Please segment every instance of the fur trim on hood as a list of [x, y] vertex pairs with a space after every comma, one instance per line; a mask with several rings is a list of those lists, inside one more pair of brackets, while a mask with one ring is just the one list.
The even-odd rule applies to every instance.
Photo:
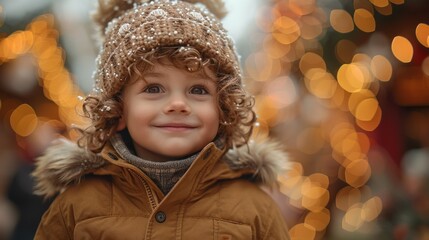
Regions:
[[224, 160], [232, 170], [247, 168], [253, 169], [254, 171], [253, 177], [254, 181], [270, 187], [273, 187], [278, 184], [277, 176], [285, 173], [290, 167], [287, 154], [282, 149], [281, 144], [277, 142], [265, 140], [259, 142], [251, 140], [248, 145], [244, 145], [238, 148], [234, 148], [228, 151], [224, 159]]
[[[39, 157], [36, 161], [36, 169], [32, 174], [36, 181], [35, 194], [47, 197], [51, 197], [65, 189], [68, 185], [79, 182], [84, 175], [102, 166], [107, 163], [102, 157], [80, 147], [75, 143], [65, 139], [61, 139], [49, 147], [43, 156]], [[270, 187], [276, 186], [278, 176], [286, 171], [289, 167], [288, 157], [281, 148], [280, 144], [272, 141], [257, 142], [251, 141], [248, 145], [244, 145], [240, 147], [229, 150], [223, 160], [225, 161], [232, 170], [251, 169], [254, 174], [254, 181]]]
[[52, 196], [64, 190], [70, 183], [78, 183], [83, 175], [92, 170], [100, 167], [106, 163], [104, 159], [90, 151], [87, 151], [81, 148], [74, 142], [64, 139], [59, 139], [54, 142], [54, 144], [47, 149], [43, 156], [36, 159], [36, 168], [32, 174], [36, 181], [34, 194], [44, 196], [47, 198]]

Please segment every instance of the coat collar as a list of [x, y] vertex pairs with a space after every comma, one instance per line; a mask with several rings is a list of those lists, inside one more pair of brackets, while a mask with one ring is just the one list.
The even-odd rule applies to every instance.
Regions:
[[[277, 176], [285, 171], [288, 167], [288, 157], [282, 149], [280, 144], [270, 141], [255, 142], [251, 141], [248, 145], [244, 145], [238, 148], [229, 149], [226, 153], [224, 150], [218, 149], [214, 143], [208, 144], [201, 152], [188, 171], [194, 172], [188, 174], [197, 174], [204, 173], [204, 178], [201, 179], [204, 185], [212, 184], [221, 179], [232, 179], [240, 177], [244, 175], [249, 175], [255, 182], [270, 186], [277, 185]], [[48, 148], [44, 155], [36, 159], [36, 168], [33, 174], [36, 180], [35, 193], [46, 197], [50, 197], [64, 190], [68, 185], [78, 183], [83, 176], [89, 173], [106, 174], [115, 174], [114, 169], [121, 169], [108, 167], [113, 165], [125, 167], [130, 165], [125, 160], [121, 159], [111, 145], [108, 143], [100, 154], [95, 154], [88, 150], [81, 148], [69, 140], [61, 139]]]

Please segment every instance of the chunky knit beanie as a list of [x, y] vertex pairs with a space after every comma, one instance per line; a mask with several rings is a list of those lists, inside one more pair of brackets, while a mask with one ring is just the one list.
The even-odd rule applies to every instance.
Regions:
[[219, 0], [183, 0], [99, 0], [99, 6], [93, 18], [98, 25], [101, 35], [101, 49], [97, 61], [97, 69], [94, 76], [95, 80], [94, 92], [104, 98], [110, 98], [121, 90], [127, 78], [129, 65], [136, 61], [137, 53], [149, 52], [159, 47], [170, 46], [192, 46], [201, 52], [203, 56], [215, 59], [218, 63], [221, 72], [240, 79], [240, 70], [237, 56], [234, 45], [220, 21], [225, 14], [223, 1]]

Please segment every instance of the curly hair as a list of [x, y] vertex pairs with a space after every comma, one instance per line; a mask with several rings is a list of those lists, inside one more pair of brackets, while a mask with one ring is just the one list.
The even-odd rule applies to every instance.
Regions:
[[[220, 123], [218, 136], [224, 138], [227, 147], [236, 146], [240, 146], [247, 143], [251, 135], [256, 118], [256, 114], [253, 110], [254, 102], [254, 98], [246, 92], [241, 83], [241, 79], [222, 72], [221, 68], [215, 59], [209, 59], [202, 55], [197, 49], [191, 47], [175, 46], [170, 47], [161, 47], [148, 52], [138, 52], [136, 58], [138, 60], [131, 64], [128, 68], [129, 73], [124, 85], [131, 81], [131, 76], [140, 75], [149, 70], [156, 64], [172, 64], [176, 67], [188, 71], [205, 73], [205, 69], [208, 68], [214, 72], [217, 78], [217, 98], [220, 117]], [[83, 105], [83, 113], [85, 117], [89, 118], [91, 122], [90, 126], [84, 129], [80, 128], [78, 130], [82, 135], [78, 142], [80, 147], [84, 147], [94, 152], [100, 152], [105, 144], [116, 131], [118, 123], [123, 111], [123, 104], [121, 96], [122, 90], [110, 97], [101, 94], [89, 95], [85, 98]]]

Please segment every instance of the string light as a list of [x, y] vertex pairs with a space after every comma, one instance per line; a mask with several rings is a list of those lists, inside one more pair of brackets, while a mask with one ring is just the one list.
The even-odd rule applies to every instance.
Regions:
[[[390, 81], [394, 73], [391, 57], [383, 54], [368, 55], [360, 51], [357, 45], [350, 39], [339, 39], [334, 48], [335, 56], [339, 66], [332, 72], [328, 68], [322, 45], [316, 43], [332, 30], [340, 34], [355, 32], [366, 34], [377, 31], [377, 24], [374, 16], [375, 12], [387, 16], [392, 14], [392, 5], [402, 5], [404, 0], [387, 0], [353, 1], [354, 10], [350, 11], [338, 8], [329, 9], [320, 2], [306, 1], [299, 4], [295, 1], [278, 1], [271, 6], [263, 7], [265, 15], [258, 18], [257, 25], [263, 34], [261, 44], [262, 48], [251, 54], [245, 61], [245, 70], [248, 75], [256, 96], [256, 111], [263, 124], [267, 136], [267, 127], [282, 139], [295, 156], [291, 171], [279, 178], [281, 185], [281, 192], [288, 196], [290, 205], [305, 212], [305, 218], [289, 228], [292, 239], [322, 239], [329, 224], [339, 224], [344, 231], [355, 232], [364, 227], [366, 223], [376, 221], [381, 212], [382, 202], [378, 196], [374, 195], [367, 184], [373, 173], [367, 155], [371, 146], [369, 137], [365, 132], [374, 131], [379, 126], [382, 116], [382, 110], [376, 96], [381, 83]], [[405, 63], [412, 61], [413, 49], [406, 37], [398, 36], [392, 40], [391, 52], [396, 59]], [[422, 45], [428, 47], [429, 37], [427, 24], [420, 23], [416, 28], [416, 35]], [[313, 106], [305, 105], [308, 93], [318, 99], [318, 107], [329, 113], [327, 117], [319, 118]], [[327, 203], [334, 200], [336, 207], [342, 212], [340, 221], [332, 222], [334, 212], [330, 211]], [[324, 169], [317, 171], [309, 162], [324, 159], [318, 166], [324, 165], [333, 166], [337, 164], [337, 169]], [[273, 87], [278, 80], [287, 78], [293, 83], [274, 91]], [[333, 191], [329, 186], [339, 181], [346, 185], [338, 191]], [[289, 95], [295, 95], [294, 100], [284, 104], [280, 99], [287, 101]], [[304, 122], [294, 122], [291, 118], [304, 119]], [[288, 124], [292, 124], [297, 130], [290, 129]], [[428, 69], [427, 64], [423, 64], [422, 69]], [[314, 119], [308, 121], [307, 114]], [[293, 136], [293, 141], [289, 140], [287, 136]], [[299, 91], [302, 86], [306, 91]], [[303, 172], [311, 174], [306, 177]]]
[[[76, 96], [82, 95], [80, 90], [74, 83], [71, 74], [65, 67], [65, 54], [63, 49], [59, 46], [58, 41], [59, 34], [55, 27], [54, 16], [50, 14], [46, 14], [38, 17], [28, 24], [25, 31], [19, 30], [0, 40], [0, 64], [13, 60], [25, 54], [32, 54], [37, 61], [37, 65], [39, 70], [40, 84], [42, 86], [45, 97], [53, 101], [58, 107], [60, 120], [69, 126], [72, 124], [84, 124], [82, 118], [76, 114], [76, 109], [81, 103]], [[18, 135], [25, 136], [30, 134], [34, 129], [34, 119], [38, 119], [33, 109], [31, 114], [22, 115], [22, 110], [32, 106], [24, 105], [27, 107], [19, 107], [15, 109], [11, 116], [10, 121], [12, 128]], [[22, 116], [17, 119], [16, 116]]]

